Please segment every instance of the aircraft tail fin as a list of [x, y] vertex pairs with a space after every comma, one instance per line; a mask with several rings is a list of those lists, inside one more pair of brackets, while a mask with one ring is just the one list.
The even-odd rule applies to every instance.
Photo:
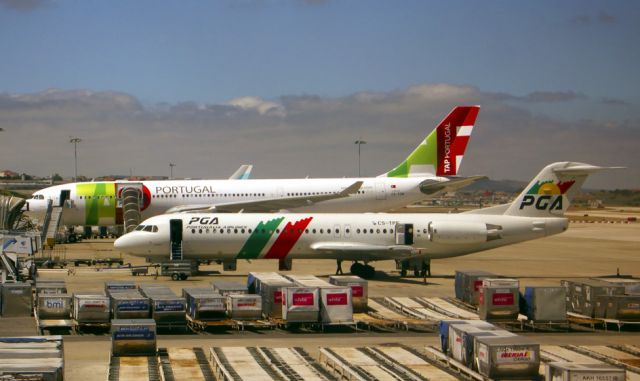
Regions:
[[594, 173], [609, 169], [617, 169], [622, 167], [600, 167], [582, 163], [572, 162], [558, 162], [549, 165], [542, 169], [538, 175], [529, 183], [515, 200], [508, 207], [504, 213], [506, 215], [529, 217], [562, 217], [568, 208], [573, 198], [577, 194], [587, 177]]
[[254, 165], [247, 164], [243, 164], [228, 178], [231, 180], [244, 180], [249, 178], [250, 177], [253, 166]]
[[480, 106], [456, 106], [403, 162], [390, 171], [378, 177], [421, 177], [426, 175], [451, 176], [457, 175], [459, 169], [479, 111]]

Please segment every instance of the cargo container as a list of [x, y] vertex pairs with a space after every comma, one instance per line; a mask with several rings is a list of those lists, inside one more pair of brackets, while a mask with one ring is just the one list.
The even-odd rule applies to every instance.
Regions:
[[352, 292], [353, 313], [364, 313], [368, 311], [368, 281], [357, 276], [339, 275], [341, 276], [335, 275], [329, 277], [329, 283], [340, 286], [347, 286], [351, 288]]
[[118, 280], [114, 280], [112, 281], [106, 281], [105, 284], [105, 291], [108, 296], [113, 291], [134, 290], [138, 289], [135, 283], [131, 281]]
[[338, 324], [353, 323], [353, 308], [351, 294], [351, 288], [346, 286], [334, 286], [330, 288], [320, 288], [320, 315], [322, 323], [329, 324]]
[[628, 321], [640, 321], [640, 295], [618, 295], [605, 298], [607, 302], [606, 307], [605, 317], [609, 319], [614, 319]]
[[35, 288], [35, 303], [37, 306], [38, 302], [39, 295], [44, 294], [66, 294], [67, 292], [66, 284], [62, 281], [54, 280], [49, 281], [37, 281]]
[[68, 294], [40, 294], [38, 298], [37, 312], [38, 318], [42, 320], [51, 319], [71, 319], [72, 301], [72, 295]]
[[478, 366], [477, 372], [484, 376], [494, 378], [525, 377], [538, 377], [540, 362], [540, 345], [527, 337], [519, 336], [513, 336], [511, 337], [476, 337], [476, 347], [474, 348], [475, 358], [475, 362]]
[[0, 360], [0, 379], [13, 380], [61, 381], [63, 380], [64, 368], [63, 360], [55, 358], [53, 359], [48, 358], [46, 359], [42, 359], [35, 364], [25, 364], [17, 363], [12, 359]]
[[620, 368], [607, 364], [583, 364], [568, 362], [547, 362], [545, 378], [548, 381], [591, 381], [595, 380], [618, 381], [626, 381], [626, 369]]
[[262, 298], [262, 315], [267, 318], [276, 319], [282, 319], [282, 310], [283, 290], [284, 288], [293, 286], [292, 282], [284, 278], [280, 279], [263, 279], [260, 281], [259, 292]]
[[471, 320], [440, 320], [438, 324], [438, 332], [440, 340], [441, 345], [441, 349], [444, 354], [449, 354], [448, 346], [449, 340], [448, 341], [449, 335], [449, 326], [453, 324], [467, 324]]
[[283, 296], [282, 315], [283, 319], [289, 323], [314, 323], [319, 321], [320, 306], [319, 293], [319, 289], [315, 287], [290, 287], [283, 289]]
[[226, 318], [226, 297], [219, 294], [211, 288], [188, 288], [183, 290], [183, 297], [185, 298], [187, 306], [187, 315], [194, 320], [201, 320], [205, 321], [216, 320], [222, 320]]
[[[460, 350], [460, 348], [455, 345], [460, 345], [462, 341], [462, 332], [468, 329], [480, 329], [488, 331], [499, 329], [495, 326], [488, 322], [480, 320], [468, 320], [461, 323], [456, 323], [452, 321], [446, 324], [447, 330], [446, 337], [447, 335], [447, 349], [444, 353], [454, 358], [453, 353], [454, 350]], [[445, 324], [440, 327], [444, 328]]]
[[3, 317], [11, 317], [30, 316], [32, 312], [33, 301], [32, 300], [32, 286], [28, 283], [6, 283], [1, 285], [0, 299], [2, 302], [1, 312]]
[[563, 287], [525, 287], [524, 299], [526, 306], [526, 314], [529, 320], [544, 322], [558, 322], [567, 320], [566, 312], [566, 289]]
[[238, 295], [247, 294], [248, 290], [247, 286], [239, 282], [233, 281], [213, 281], [212, 284], [214, 290], [224, 296], [231, 295]]
[[479, 301], [479, 318], [485, 320], [517, 320], [520, 308], [519, 303], [519, 289], [512, 287], [481, 287]]
[[586, 280], [582, 282], [582, 293], [579, 297], [581, 302], [582, 314], [588, 316], [593, 317], [595, 308], [598, 298], [603, 297], [619, 295], [624, 295], [625, 287], [614, 284], [605, 282], [598, 280]]
[[519, 280], [510, 278], [486, 278], [482, 280], [482, 287], [497, 288], [519, 288]]
[[450, 326], [450, 337], [455, 339], [450, 341], [450, 351], [449, 356], [466, 365], [468, 368], [473, 369], [475, 344], [478, 337], [505, 337], [516, 336], [515, 334], [492, 325], [486, 326], [470, 324], [454, 324]]
[[455, 274], [455, 292], [456, 298], [477, 307], [479, 303], [479, 291], [482, 284], [482, 280], [488, 278], [499, 278], [496, 274], [480, 270], [457, 270]]
[[186, 302], [185, 298], [177, 296], [169, 287], [162, 285], [152, 285], [141, 285], [139, 288], [142, 294], [149, 299], [151, 314], [151, 318], [155, 320], [157, 325], [160, 326], [186, 325]]
[[625, 278], [620, 278], [615, 277], [611, 278], [594, 278], [592, 279], [597, 280], [615, 285], [624, 287], [624, 294], [629, 295], [640, 295], [640, 280]]
[[244, 294], [232, 294], [227, 296], [227, 314], [229, 318], [237, 320], [259, 320], [262, 316], [262, 299], [260, 295]]
[[111, 292], [111, 311], [112, 319], [145, 319], [150, 317], [150, 301], [136, 290], [123, 290], [119, 292]]
[[75, 293], [73, 296], [73, 318], [79, 325], [88, 324], [105, 324], [110, 322], [111, 308], [110, 298], [101, 294], [95, 294]]
[[156, 340], [156, 322], [151, 319], [115, 319], [111, 321], [111, 330], [112, 352], [112, 356], [151, 356], [156, 354], [157, 347]]
[[261, 294], [261, 283], [266, 280], [275, 281], [273, 280], [287, 281], [287, 278], [275, 272], [249, 272], [247, 279], [247, 285], [248, 293], [255, 294]]

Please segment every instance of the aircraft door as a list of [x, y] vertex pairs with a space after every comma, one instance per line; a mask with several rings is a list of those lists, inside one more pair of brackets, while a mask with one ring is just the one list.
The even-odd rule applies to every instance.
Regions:
[[385, 184], [383, 183], [377, 183], [375, 184], [376, 200], [384, 200], [386, 199], [386, 195]]
[[407, 224], [397, 223], [395, 228], [396, 232], [395, 236], [397, 245], [412, 245], [414, 242], [414, 229], [413, 224]]
[[70, 190], [68, 189], [64, 189], [60, 191], [59, 205], [57, 206], [63, 207], [66, 201], [70, 199]]
[[171, 219], [170, 222], [170, 239], [172, 244], [175, 243], [181, 243], [182, 241], [183, 221], [180, 219]]

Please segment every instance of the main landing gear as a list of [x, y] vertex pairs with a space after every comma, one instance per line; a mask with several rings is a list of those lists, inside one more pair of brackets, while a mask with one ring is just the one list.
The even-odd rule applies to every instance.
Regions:
[[350, 270], [351, 274], [356, 275], [362, 278], [367, 279], [371, 279], [375, 277], [375, 268], [369, 265], [356, 262], [354, 262], [351, 267]]

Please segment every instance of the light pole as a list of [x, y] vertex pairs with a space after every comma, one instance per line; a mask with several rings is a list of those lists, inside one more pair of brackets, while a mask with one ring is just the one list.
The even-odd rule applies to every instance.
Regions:
[[83, 140], [77, 137], [70, 137], [70, 138], [69, 142], [74, 144], [74, 177], [73, 181], [76, 182], [77, 180], [77, 172], [78, 174], [77, 167], [77, 144], [81, 142]]
[[173, 169], [176, 165], [177, 164], [169, 163], [170, 171], [170, 179], [173, 179]]
[[362, 140], [361, 136], [359, 139], [354, 142], [358, 147], [358, 177], [362, 176], [361, 175], [361, 159], [360, 161], [361, 155], [361, 146], [362, 144], [366, 144], [366, 141]]

